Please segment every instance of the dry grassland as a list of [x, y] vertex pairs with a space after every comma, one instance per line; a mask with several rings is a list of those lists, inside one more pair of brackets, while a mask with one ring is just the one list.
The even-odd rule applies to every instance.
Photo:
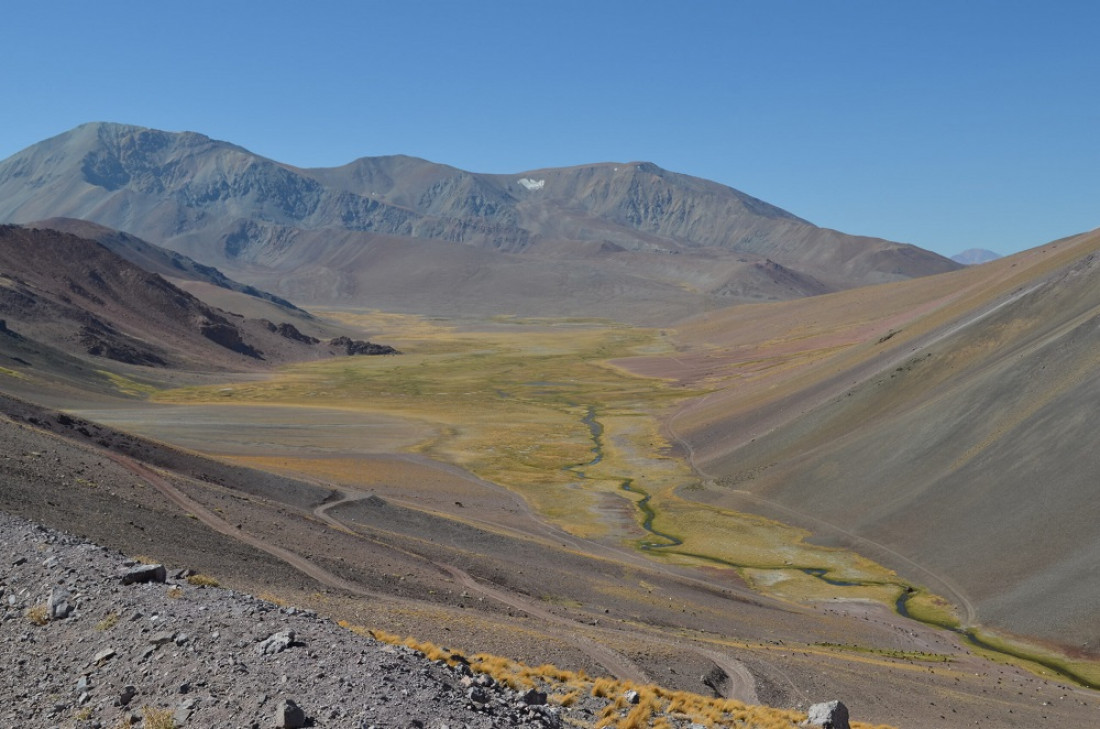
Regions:
[[[662, 333], [610, 324], [500, 321], [473, 330], [412, 316], [345, 314], [337, 316], [406, 352], [401, 357], [368, 357], [293, 366], [264, 381], [163, 391], [152, 398], [161, 403], [289, 406], [351, 410], [400, 419], [419, 427], [423, 436], [409, 451], [463, 468], [478, 477], [516, 492], [541, 516], [579, 537], [625, 542], [671, 562], [732, 569], [760, 591], [800, 603], [828, 599], [870, 599], [892, 605], [909, 585], [890, 571], [854, 553], [808, 544], [808, 533], [776, 522], [689, 500], [698, 483], [687, 462], [670, 454], [672, 447], [660, 431], [658, 417], [685, 400], [705, 393], [700, 389], [671, 385], [667, 380], [633, 375], [609, 362], [615, 358], [672, 353]], [[249, 464], [275, 466], [351, 485], [368, 486], [355, 458], [273, 458], [248, 458]]]
[[[749, 726], [761, 729], [794, 729], [807, 720], [805, 713], [743, 703], [735, 700], [706, 697], [692, 692], [668, 690], [654, 685], [645, 685], [608, 678], [593, 678], [581, 672], [563, 670], [551, 665], [529, 666], [503, 657], [482, 653], [467, 657], [431, 643], [354, 625], [341, 620], [340, 625], [351, 631], [393, 644], [406, 646], [421, 652], [430, 659], [444, 661], [453, 666], [459, 662], [467, 663], [473, 672], [488, 674], [495, 680], [515, 690], [533, 689], [547, 691], [550, 705], [571, 706], [586, 696], [607, 699], [594, 725], [603, 729], [637, 729], [648, 727], [656, 728], [699, 724], [705, 726]], [[851, 724], [856, 729], [872, 729], [872, 725], [856, 721]], [[633, 703], [629, 697], [629, 691], [637, 694]], [[889, 729], [882, 725], [876, 729]]]

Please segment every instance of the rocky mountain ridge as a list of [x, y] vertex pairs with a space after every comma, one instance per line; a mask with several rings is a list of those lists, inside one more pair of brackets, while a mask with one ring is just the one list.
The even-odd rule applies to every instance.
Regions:
[[23, 222], [61, 216], [85, 219], [134, 234], [227, 271], [232, 276], [300, 302], [481, 314], [624, 316], [633, 320], [667, 320], [719, 304], [795, 297], [952, 270], [959, 264], [916, 247], [819, 228], [787, 212], [724, 185], [668, 171], [648, 162], [605, 163], [504, 175], [474, 173], [410, 157], [364, 158], [335, 169], [303, 169], [264, 158], [237, 146], [193, 133], [174, 133], [117, 124], [88, 124], [35, 145], [0, 163], [0, 220]]

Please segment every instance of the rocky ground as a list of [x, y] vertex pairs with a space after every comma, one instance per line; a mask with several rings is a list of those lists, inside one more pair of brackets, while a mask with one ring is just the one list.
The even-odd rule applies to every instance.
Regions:
[[[465, 664], [428, 660], [422, 653], [355, 634], [311, 612], [281, 606], [229, 590], [191, 584], [182, 573], [168, 575], [167, 582], [124, 584], [123, 577], [141, 565], [121, 555], [0, 512], [0, 550], [5, 556], [0, 571], [0, 651], [6, 667], [0, 674], [0, 724], [12, 727], [111, 727], [141, 722], [150, 727], [181, 726], [257, 727], [282, 726], [559, 727], [563, 708], [547, 706], [545, 693], [512, 691], [482, 673], [475, 676]], [[579, 706], [564, 711], [583, 714], [591, 710]]]
[[[179, 727], [387, 727], [426, 728], [606, 726], [636, 718], [635, 727], [657, 718], [668, 728], [703, 726], [688, 712], [653, 714], [651, 696], [601, 680], [587, 681], [580, 692], [544, 666], [539, 679], [522, 686], [508, 678], [498, 680], [478, 667], [485, 658], [468, 659], [444, 648], [430, 656], [412, 647], [385, 642], [320, 617], [313, 611], [283, 606], [217, 586], [210, 577], [148, 564], [0, 511], [0, 661], [0, 726], [108, 728], [138, 725], [152, 729]], [[767, 717], [792, 727], [790, 711]]]

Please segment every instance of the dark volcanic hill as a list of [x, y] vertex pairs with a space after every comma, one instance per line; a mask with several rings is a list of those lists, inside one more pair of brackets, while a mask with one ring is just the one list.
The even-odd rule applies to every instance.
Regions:
[[6, 358], [17, 357], [10, 368], [21, 370], [31, 365], [28, 352], [37, 352], [56, 362], [71, 357], [95, 357], [131, 365], [213, 369], [249, 369], [264, 363], [293, 361], [334, 355], [335, 349], [301, 333], [294, 325], [244, 317], [212, 307], [160, 277], [125, 260], [96, 241], [53, 230], [0, 225], [0, 318], [4, 323], [0, 351]]
[[294, 315], [309, 318], [310, 314], [282, 298], [248, 285], [242, 284], [226, 276], [216, 268], [201, 264], [182, 254], [159, 247], [133, 235], [88, 221], [70, 218], [52, 218], [30, 224], [26, 227], [51, 229], [73, 234], [79, 237], [94, 240], [121, 257], [147, 271], [169, 279], [203, 283], [263, 300]]
[[410, 157], [365, 158], [335, 169], [301, 169], [258, 156], [242, 148], [193, 133], [173, 133], [116, 124], [87, 124], [29, 148], [0, 163], [0, 221], [25, 222], [59, 216], [87, 219], [131, 233], [220, 268], [236, 278], [302, 302], [363, 305], [426, 312], [543, 315], [608, 315], [636, 320], [666, 320], [729, 302], [785, 299], [952, 270], [959, 265], [916, 247], [819, 228], [789, 213], [723, 185], [664, 170], [650, 163], [604, 164], [503, 175], [476, 174]]

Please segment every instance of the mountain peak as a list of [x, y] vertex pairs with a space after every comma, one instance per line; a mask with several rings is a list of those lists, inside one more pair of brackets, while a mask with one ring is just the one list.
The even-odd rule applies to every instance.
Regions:
[[[652, 162], [605, 163], [504, 174], [476, 173], [406, 155], [361, 158], [341, 167], [306, 169], [284, 164], [194, 132], [168, 132], [132, 125], [94, 122], [33, 146], [0, 163], [0, 221], [24, 222], [62, 216], [86, 219], [137, 235], [290, 298], [304, 296], [299, 287], [310, 281], [307, 300], [386, 305], [379, 292], [399, 288], [402, 303], [425, 308], [431, 298], [410, 281], [430, 269], [432, 285], [450, 292], [437, 303], [450, 310], [587, 313], [586, 300], [629, 309], [631, 296], [653, 300], [652, 287], [658, 284], [696, 311], [705, 299], [768, 300], [953, 270], [958, 264], [914, 247], [821, 229], [786, 211], [723, 184], [664, 169]], [[771, 259], [801, 281], [815, 281], [810, 288], [779, 286], [752, 266]], [[566, 269], [593, 276], [578, 295], [575, 283], [548, 283]], [[403, 250], [372, 258], [381, 240], [406, 242]], [[531, 276], [547, 281], [544, 301], [534, 297]], [[624, 293], [609, 304], [603, 290], [608, 281]], [[525, 259], [523, 272], [506, 256], [519, 254]], [[269, 270], [275, 279], [247, 279]], [[677, 308], [664, 302], [665, 317]]]

